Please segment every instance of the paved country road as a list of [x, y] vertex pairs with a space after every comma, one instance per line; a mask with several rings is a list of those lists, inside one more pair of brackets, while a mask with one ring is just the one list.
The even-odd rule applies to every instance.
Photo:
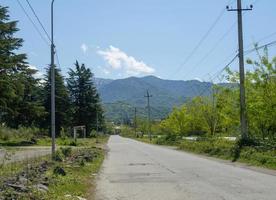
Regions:
[[276, 200], [276, 176], [251, 170], [187, 153], [135, 141], [117, 136], [111, 136], [108, 144], [109, 152], [104, 162], [102, 170], [98, 178], [96, 193], [96, 200]]

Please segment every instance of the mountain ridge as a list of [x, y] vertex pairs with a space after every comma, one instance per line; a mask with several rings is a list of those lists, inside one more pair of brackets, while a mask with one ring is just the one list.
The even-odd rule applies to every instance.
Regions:
[[[172, 109], [185, 103], [187, 100], [199, 95], [205, 96], [210, 95], [211, 91], [212, 83], [208, 82], [201, 82], [197, 80], [190, 80], [186, 81], [182, 80], [168, 80], [159, 78], [151, 75], [152, 76], [138, 77], [131, 77], [115, 80], [111, 79], [95, 78], [95, 83], [105, 108], [107, 120], [118, 121], [118, 118], [133, 118], [133, 110], [135, 106], [141, 110], [141, 116], [146, 117], [146, 99], [144, 96], [147, 90], [152, 94], [152, 98], [150, 99], [152, 111], [152, 115], [154, 119], [158, 119], [165, 118]], [[112, 115], [118, 115], [118, 112], [120, 116], [115, 117]]]

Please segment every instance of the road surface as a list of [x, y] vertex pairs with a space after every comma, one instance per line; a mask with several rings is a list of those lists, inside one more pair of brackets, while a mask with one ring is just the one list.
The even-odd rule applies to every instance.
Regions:
[[276, 200], [276, 176], [254, 171], [252, 170], [205, 158], [191, 154], [162, 147], [143, 143], [117, 136], [111, 136], [108, 144], [109, 152], [103, 164], [102, 171], [98, 178], [96, 192], [96, 200]]

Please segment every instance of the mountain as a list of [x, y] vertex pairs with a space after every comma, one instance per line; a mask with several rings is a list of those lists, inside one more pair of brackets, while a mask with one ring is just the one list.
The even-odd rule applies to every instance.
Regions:
[[99, 88], [103, 86], [112, 82], [114, 80], [110, 79], [98, 78], [94, 78], [94, 82], [95, 82], [97, 88]]
[[153, 119], [161, 119], [166, 117], [173, 107], [182, 105], [186, 100], [199, 95], [209, 95], [211, 91], [212, 83], [206, 82], [202, 82], [195, 80], [186, 81], [176, 80], [166, 80], [153, 76], [140, 77], [142, 78], [135, 77], [131, 77], [123, 79], [114, 80], [108, 79], [96, 78], [95, 83], [105, 107], [107, 119], [115, 121], [128, 121], [133, 118], [134, 111], [134, 107], [137, 107], [139, 117], [147, 117], [146, 112], [147, 100], [145, 96], [147, 89], [152, 96], [150, 99], [151, 109], [151, 114]]

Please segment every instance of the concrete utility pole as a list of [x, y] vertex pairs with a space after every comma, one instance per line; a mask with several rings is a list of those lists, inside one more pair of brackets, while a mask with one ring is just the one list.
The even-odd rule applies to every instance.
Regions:
[[152, 140], [151, 129], [151, 124], [150, 120], [151, 122], [150, 109], [150, 99], [152, 96], [151, 94], [150, 96], [148, 89], [147, 91], [147, 95], [143, 96], [147, 98], [147, 102], [148, 114], [148, 134], [150, 138], [150, 142]]
[[50, 65], [51, 69], [51, 127], [52, 145], [52, 158], [54, 158], [55, 152], [55, 70], [54, 57], [55, 53], [54, 38], [54, 29], [53, 20], [54, 4], [54, 0], [52, 0], [51, 7], [51, 67]]
[[134, 113], [134, 127], [135, 135], [137, 138], [137, 109], [135, 106]]
[[235, 11], [237, 12], [238, 20], [238, 30], [239, 50], [239, 64], [240, 84], [240, 116], [241, 130], [241, 134], [243, 139], [247, 139], [248, 137], [247, 117], [246, 105], [245, 92], [245, 80], [244, 59], [243, 40], [243, 33], [242, 16], [242, 12], [244, 11], [248, 11], [253, 9], [253, 7], [254, 6], [250, 5], [250, 8], [243, 9], [241, 0], [237, 0], [237, 9], [230, 9], [229, 6], [226, 7], [228, 11]]

